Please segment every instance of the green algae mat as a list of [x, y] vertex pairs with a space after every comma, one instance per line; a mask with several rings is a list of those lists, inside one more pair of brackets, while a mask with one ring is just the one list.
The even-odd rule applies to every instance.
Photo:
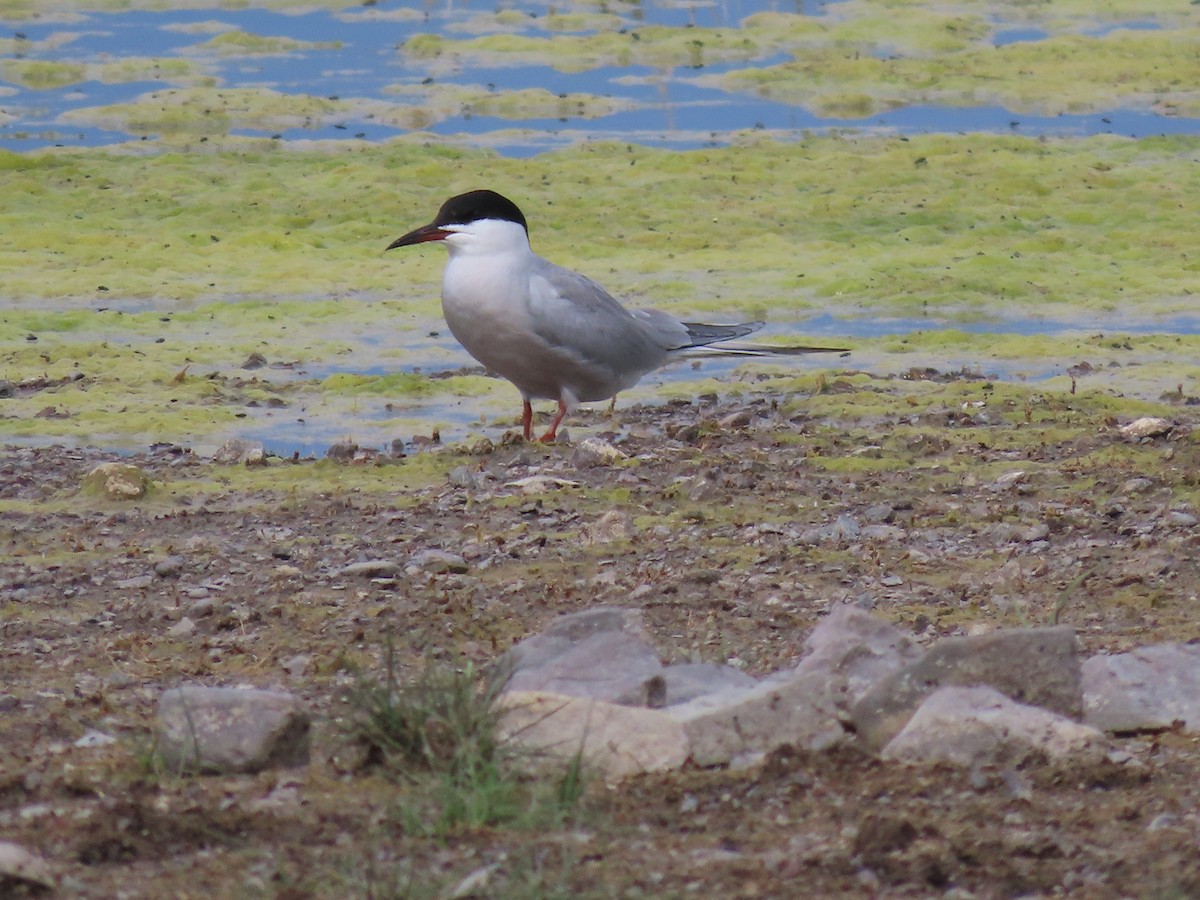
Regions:
[[[373, 445], [437, 431], [451, 440], [510, 426], [516, 392], [480, 372], [444, 331], [437, 299], [443, 255], [437, 248], [383, 253], [392, 238], [427, 220], [450, 193], [487, 186], [513, 197], [529, 215], [534, 249], [599, 281], [626, 302], [714, 320], [767, 319], [763, 340], [821, 342], [854, 349], [850, 357], [819, 357], [788, 367], [706, 365], [653, 376], [621, 402], [645, 402], [715, 391], [744, 395], [840, 377], [956, 372], [1052, 392], [1097, 391], [1137, 403], [1184, 404], [1197, 392], [1200, 321], [1195, 296], [1200, 245], [1193, 206], [1200, 186], [1200, 136], [951, 134], [735, 132], [715, 135], [717, 146], [681, 151], [609, 137], [515, 159], [487, 149], [489, 144], [538, 144], [538, 131], [520, 123], [553, 114], [572, 129], [640, 103], [621, 95], [447, 83], [446, 66], [538, 64], [558, 73], [647, 66], [726, 95], [766, 98], [853, 124], [857, 117], [913, 105], [971, 108], [993, 103], [1030, 116], [1115, 110], [1155, 111], [1163, 122], [1196, 114], [1200, 63], [1194, 49], [1200, 8], [1188, 3], [929, 4], [849, 0], [826, 5], [824, 16], [760, 12], [726, 28], [638, 23], [630, 10], [579, 5], [550, 15], [482, 11], [443, 33], [415, 33], [394, 47], [407, 68], [377, 97], [330, 97], [227, 82], [219, 61], [334, 52], [338, 44], [226, 28], [216, 21], [189, 25], [194, 44], [178, 56], [63, 59], [47, 48], [70, 45], [89, 12], [163, 9], [157, 4], [0, 3], [0, 20], [62, 23], [51, 36], [0, 38], [0, 79], [27, 91], [158, 80], [164, 87], [109, 105], [82, 101], [59, 122], [154, 136], [103, 147], [63, 147], [0, 153], [0, 440], [140, 446], [158, 440], [213, 448], [232, 435], [256, 439], [279, 451], [320, 450], [342, 437]], [[274, 140], [233, 134], [357, 117], [393, 124], [400, 135], [389, 140]], [[486, 134], [438, 136], [415, 130], [466, 111], [514, 122]], [[403, 11], [322, 4], [333, 15], [412, 21]], [[1034, 37], [1000, 42], [1014, 28]]]

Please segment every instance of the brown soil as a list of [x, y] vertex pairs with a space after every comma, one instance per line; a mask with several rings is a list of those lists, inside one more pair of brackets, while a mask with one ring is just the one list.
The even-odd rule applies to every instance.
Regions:
[[[54, 448], [0, 450], [0, 723], [0, 836], [43, 854], [63, 880], [63, 897], [337, 897], [445, 896], [468, 875], [496, 863], [476, 897], [708, 897], [971, 896], [1187, 897], [1200, 894], [1200, 750], [1193, 736], [1175, 733], [1117, 740], [1136, 764], [1081, 771], [1032, 761], [1017, 769], [972, 772], [885, 764], [850, 750], [818, 755], [785, 749], [748, 770], [688, 771], [612, 785], [591, 782], [577, 818], [558, 829], [500, 827], [424, 837], [396, 809], [413, 786], [359, 766], [346, 697], [353, 665], [376, 671], [389, 632], [407, 673], [430, 659], [487, 661], [558, 614], [604, 603], [640, 607], [665, 660], [731, 661], [758, 675], [795, 663], [807, 631], [834, 602], [860, 601], [925, 640], [982, 626], [1069, 622], [1086, 652], [1193, 638], [1200, 568], [1192, 506], [1200, 448], [1187, 429], [1135, 444], [1080, 400], [1026, 424], [1019, 410], [981, 424], [953, 409], [935, 420], [855, 423], [780, 418], [768, 403], [741, 410], [712, 404], [629, 411], [617, 446], [634, 461], [609, 466], [574, 448], [509, 445], [444, 450], [361, 466], [302, 460], [248, 472], [166, 447], [129, 457], [158, 482], [149, 497], [120, 503], [80, 491], [83, 476], [112, 453]], [[239, 777], [179, 777], [161, 771], [151, 756], [154, 709], [162, 689], [187, 681], [286, 688], [305, 697], [316, 716], [311, 766]], [[339, 574], [347, 564], [373, 558], [401, 563], [397, 577], [373, 580]], [[465, 574], [405, 565], [431, 547], [464, 557]], [[74, 746], [91, 728], [118, 739], [106, 747]], [[513, 485], [532, 473], [575, 482], [560, 484]], [[823, 532], [843, 514], [861, 533]]]

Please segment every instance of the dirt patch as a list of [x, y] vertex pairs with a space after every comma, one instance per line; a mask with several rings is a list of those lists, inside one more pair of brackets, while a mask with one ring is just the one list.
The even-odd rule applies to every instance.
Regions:
[[[389, 633], [404, 672], [417, 672], [427, 659], [487, 662], [558, 614], [600, 604], [639, 606], [665, 661], [723, 661], [759, 676], [796, 662], [803, 637], [833, 603], [858, 602], [912, 630], [918, 640], [1005, 624], [1071, 623], [1087, 652], [1192, 638], [1200, 574], [1195, 516], [1200, 447], [1187, 420], [1160, 438], [1128, 441], [1104, 397], [1004, 396], [974, 408], [957, 401], [956, 380], [921, 379], [918, 388], [943, 392], [944, 410], [874, 414], [797, 412], [803, 398], [685, 403], [627, 411], [611, 441], [627, 458], [612, 463], [574, 447], [477, 442], [359, 466], [307, 459], [259, 467], [221, 466], [172, 445], [125, 457], [155, 480], [144, 499], [120, 503], [80, 491], [85, 474], [112, 453], [51, 447], [0, 450], [0, 718], [0, 830], [50, 860], [71, 896], [438, 896], [485, 869], [478, 896], [927, 896], [958, 888], [961, 895], [1191, 896], [1199, 891], [1200, 751], [1193, 737], [1175, 733], [1118, 741], [1139, 765], [1069, 769], [1046, 764], [974, 772], [884, 764], [852, 750], [826, 754], [779, 751], [758, 768], [674, 773], [613, 786], [592, 782], [577, 817], [560, 828], [489, 827], [430, 837], [411, 816], [414, 786], [363, 769], [347, 726], [351, 666], [377, 672]], [[184, 681], [286, 688], [305, 697], [317, 720], [311, 766], [253, 776], [176, 778], [153, 764], [151, 726], [159, 692]], [[348, 564], [392, 560], [387, 578], [345, 574]], [[466, 566], [423, 566], [430, 549], [456, 555]], [[627, 529], [596, 527], [612, 509], [629, 514]], [[111, 745], [75, 746], [91, 729], [116, 738]], [[878, 393], [914, 389], [898, 378], [869, 386]]]

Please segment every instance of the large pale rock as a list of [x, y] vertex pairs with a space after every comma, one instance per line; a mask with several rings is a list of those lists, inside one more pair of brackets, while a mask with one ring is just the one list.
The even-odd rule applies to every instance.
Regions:
[[104, 462], [95, 467], [83, 478], [83, 489], [88, 492], [102, 494], [110, 499], [119, 500], [139, 499], [146, 494], [152, 483], [151, 477], [136, 465], [118, 462]]
[[1074, 719], [1082, 715], [1081, 675], [1073, 629], [1064, 626], [1045, 628], [1009, 629], [978, 636], [942, 638], [921, 657], [875, 684], [850, 709], [850, 721], [866, 747], [877, 751], [898, 734], [925, 698], [940, 687], [989, 685], [1015, 700], [1039, 706]]
[[689, 663], [666, 666], [660, 672], [645, 680], [634, 691], [628, 691], [616, 699], [617, 703], [654, 708], [661, 708], [683, 704], [700, 697], [732, 690], [742, 690], [751, 688], [758, 684], [756, 679], [730, 666], [713, 663]]
[[904, 633], [890, 623], [856, 606], [843, 604], [833, 608], [806, 639], [804, 646], [807, 653], [795, 670], [799, 673], [823, 673], [844, 678], [846, 682], [845, 700], [853, 702], [860, 698], [873, 684], [919, 658], [924, 651]]
[[1135, 732], [1168, 729], [1178, 722], [1190, 732], [1200, 732], [1200, 646], [1173, 643], [1147, 646], [1128, 653], [1093, 657], [1083, 662], [1084, 721], [1106, 732]]
[[646, 680], [661, 674], [663, 667], [654, 648], [646, 638], [639, 611], [614, 608], [600, 608], [558, 617], [543, 633], [516, 644], [499, 662], [500, 670], [510, 674], [506, 691], [539, 691], [611, 701], [626, 696], [636, 696]]
[[256, 772], [269, 767], [305, 765], [308, 761], [310, 719], [295, 696], [284, 692], [199, 686], [184, 686], [163, 692], [159, 703], [157, 725], [158, 753], [171, 771], [232, 772]]
[[811, 673], [782, 672], [751, 688], [736, 688], [700, 697], [686, 704], [667, 708], [665, 712], [682, 727], [688, 739], [692, 761], [702, 766], [720, 765], [747, 754], [768, 752], [786, 744], [811, 749], [824, 749], [845, 741], [846, 734], [839, 717], [839, 707], [844, 705], [845, 680], [824, 672]]
[[608, 778], [615, 779], [646, 772], [668, 771], [682, 767], [689, 755], [688, 741], [683, 727], [661, 711], [609, 703], [593, 699], [533, 691], [513, 691], [502, 695], [500, 702], [504, 710], [500, 732], [500, 738], [534, 753], [567, 762], [581, 752], [584, 763]]
[[990, 764], [1016, 764], [1033, 754], [1041, 754], [1053, 761], [1077, 760], [1096, 764], [1104, 759], [1111, 748], [1101, 731], [1040, 708], [1018, 703], [992, 687], [974, 687], [943, 687], [930, 694], [900, 732], [884, 747], [881, 755], [885, 758], [913, 762], [945, 762], [966, 767]]
[[[0, 893], [7, 897], [6, 887], [14, 891], [14, 896], [23, 896], [32, 895], [33, 890], [51, 890], [57, 885], [53, 874], [44, 859], [18, 844], [7, 841], [0, 841]], [[22, 885], [31, 891], [29, 894], [18, 892], [18, 885]]]

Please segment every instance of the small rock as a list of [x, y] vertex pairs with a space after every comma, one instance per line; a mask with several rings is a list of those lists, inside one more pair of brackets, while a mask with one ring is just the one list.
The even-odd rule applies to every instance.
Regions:
[[1169, 729], [1178, 722], [1189, 732], [1200, 733], [1200, 645], [1169, 643], [1143, 647], [1128, 653], [1091, 657], [1083, 662], [1084, 722], [1106, 732], [1123, 733]]
[[680, 768], [688, 760], [689, 750], [687, 737], [682, 726], [660, 711], [611, 703], [584, 697], [571, 697], [545, 692], [513, 691], [503, 695], [500, 701], [504, 710], [499, 738], [537, 754], [568, 762], [580, 751], [586, 764], [608, 778], [621, 778], [643, 773], [668, 771]]
[[847, 688], [845, 696], [849, 702], [856, 701], [875, 683], [921, 657], [924, 651], [907, 635], [890, 623], [854, 605], [842, 604], [836, 606], [823, 618], [803, 644], [807, 653], [795, 670], [801, 673], [824, 674], [845, 679]]
[[269, 767], [306, 765], [308, 761], [310, 719], [297, 698], [284, 692], [189, 685], [165, 691], [160, 698], [157, 717], [157, 750], [168, 769], [175, 772], [253, 773]]
[[213, 459], [216, 463], [226, 465], [263, 465], [266, 461], [263, 446], [260, 442], [237, 439], [229, 439], [214, 454]]
[[1027, 473], [1023, 470], [1016, 470], [1004, 474], [998, 477], [994, 483], [994, 487], [998, 489], [1006, 489], [1022, 483], [1027, 479]]
[[38, 889], [46, 889], [53, 890], [56, 886], [55, 879], [47, 863], [40, 857], [18, 844], [7, 841], [0, 841], [0, 887], [4, 887], [5, 881], [28, 885]]
[[752, 413], [748, 410], [739, 410], [726, 415], [717, 421], [718, 426], [724, 430], [729, 430], [748, 427], [753, 419]]
[[1132, 439], [1139, 439], [1164, 435], [1172, 429], [1173, 425], [1169, 420], [1158, 417], [1141, 417], [1121, 427], [1120, 431], [1123, 436]]
[[193, 620], [185, 615], [180, 621], [167, 630], [167, 635], [172, 638], [182, 638], [190, 636], [196, 630], [196, 626]]
[[282, 668], [291, 675], [296, 676], [302, 675], [308, 670], [312, 660], [311, 656], [307, 654], [299, 654], [290, 658], [282, 663]]
[[398, 563], [388, 560], [369, 560], [346, 565], [336, 573], [342, 577], [385, 578], [395, 578], [400, 572], [400, 567]]
[[635, 690], [627, 693], [616, 699], [616, 703], [661, 708], [683, 704], [700, 697], [732, 690], [743, 690], [755, 687], [758, 682], [752, 677], [731, 666], [712, 663], [688, 663], [668, 666], [647, 680]]
[[850, 718], [865, 745], [877, 751], [900, 731], [927, 695], [942, 686], [990, 686], [1019, 701], [1031, 703], [1077, 719], [1082, 713], [1082, 688], [1074, 631], [1066, 626], [1042, 628], [1004, 629], [980, 636], [950, 637], [939, 640], [920, 658], [874, 684], [851, 709]]
[[463, 574], [469, 571], [469, 566], [465, 559], [460, 555], [434, 548], [429, 548], [413, 554], [408, 561], [408, 567], [428, 572], [443, 573]]
[[1098, 763], [1107, 759], [1110, 746], [1101, 731], [1040, 708], [1018, 703], [992, 687], [943, 687], [930, 694], [899, 733], [884, 747], [881, 755], [885, 758], [913, 762], [945, 762], [964, 767], [1020, 763], [1036, 752], [1056, 761], [1081, 760]]
[[681, 725], [687, 737], [692, 760], [699, 766], [721, 765], [746, 754], [763, 753], [788, 745], [814, 750], [827, 749], [846, 741], [846, 733], [840, 721], [839, 706], [844, 706], [845, 681], [821, 672], [811, 673], [792, 672], [778, 674], [749, 689], [737, 688], [702, 696], [688, 703], [667, 708], [664, 712]]
[[1151, 479], [1143, 477], [1135, 477], [1127, 480], [1123, 483], [1120, 489], [1120, 493], [1130, 495], [1144, 493], [1154, 487], [1154, 483]]
[[1044, 523], [1039, 523], [1024, 529], [1021, 533], [1021, 539], [1025, 542], [1030, 543], [1043, 540], [1047, 538], [1050, 532], [1048, 524]]
[[448, 482], [451, 486], [472, 489], [477, 489], [480, 485], [481, 480], [479, 475], [469, 467], [464, 465], [461, 465], [454, 468], [448, 473], [447, 478]]
[[151, 479], [142, 469], [135, 465], [115, 462], [107, 462], [94, 467], [83, 480], [84, 490], [96, 493], [101, 493], [110, 499], [119, 500], [129, 500], [144, 497], [151, 484]]
[[581, 442], [576, 449], [571, 462], [578, 468], [596, 467], [610, 465], [628, 458], [626, 454], [610, 444], [593, 437], [588, 437]]
[[341, 463], [348, 463], [353, 461], [359, 450], [359, 445], [350, 441], [343, 441], [332, 444], [327, 450], [325, 456], [333, 461]]
[[78, 748], [90, 748], [108, 746], [116, 743], [117, 739], [112, 736], [96, 730], [92, 729], [86, 732], [78, 739], [74, 742], [74, 746]]
[[242, 369], [251, 370], [257, 369], [267, 365], [267, 358], [258, 352], [251, 352], [246, 360], [241, 367]]
[[153, 568], [155, 574], [162, 578], [177, 578], [181, 574], [184, 564], [183, 556], [173, 555], [156, 563]]
[[194, 620], [208, 617], [214, 614], [215, 610], [215, 603], [212, 598], [207, 596], [199, 599], [188, 606], [186, 615]]
[[613, 702], [626, 695], [636, 696], [646, 680], [661, 674], [663, 667], [656, 651], [646, 638], [639, 611], [614, 608], [600, 608], [558, 617], [542, 632], [515, 645], [499, 660], [498, 669], [508, 675], [506, 690], [551, 692], [562, 695], [586, 697]]
[[633, 538], [636, 530], [634, 525], [632, 516], [626, 511], [613, 509], [603, 514], [592, 525], [584, 527], [582, 535], [584, 541], [590, 545], [611, 543], [618, 541], [627, 541]]
[[517, 487], [525, 494], [534, 495], [547, 493], [569, 487], [578, 487], [578, 482], [552, 476], [538, 475], [531, 475], [506, 483], [510, 487]]

